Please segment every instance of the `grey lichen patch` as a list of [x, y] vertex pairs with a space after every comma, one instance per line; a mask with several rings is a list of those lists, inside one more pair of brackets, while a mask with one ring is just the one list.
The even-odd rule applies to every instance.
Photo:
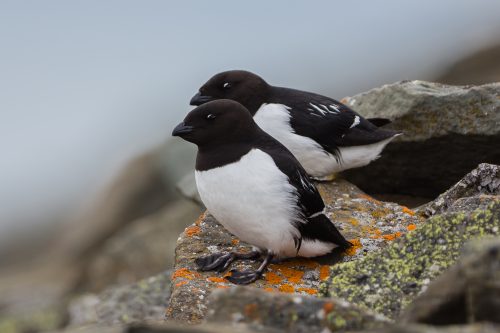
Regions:
[[327, 295], [343, 298], [357, 305], [368, 308], [392, 318], [398, 315], [403, 308], [438, 275], [455, 262], [464, 243], [469, 240], [483, 237], [487, 235], [498, 235], [500, 226], [500, 198], [489, 196], [490, 203], [486, 209], [480, 209], [470, 212], [461, 212], [449, 213], [432, 217], [414, 232], [407, 234], [380, 251], [370, 253], [363, 259], [333, 266]]

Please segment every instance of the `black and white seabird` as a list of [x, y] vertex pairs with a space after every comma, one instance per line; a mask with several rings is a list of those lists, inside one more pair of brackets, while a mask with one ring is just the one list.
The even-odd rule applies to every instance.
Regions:
[[269, 85], [260, 77], [248, 71], [233, 70], [217, 74], [207, 81], [191, 100], [191, 105], [199, 105], [215, 99], [232, 99], [244, 105], [252, 114], [256, 123], [264, 130], [288, 148], [300, 162], [310, 176], [320, 180], [331, 179], [331, 175], [347, 169], [365, 166], [378, 157], [385, 146], [393, 139], [401, 133], [396, 131], [381, 129], [380, 126], [390, 123], [389, 119], [378, 118], [366, 119], [345, 105], [331, 98], [308, 92]]
[[195, 174], [197, 187], [202, 200], [210, 213], [230, 232], [240, 239], [254, 246], [258, 251], [244, 254], [234, 253], [220, 253], [198, 258], [197, 264], [201, 270], [213, 270], [224, 271], [235, 259], [257, 259], [264, 255], [265, 257], [260, 267], [255, 271], [233, 271], [228, 279], [234, 283], [243, 284], [251, 283], [259, 278], [271, 260], [298, 256], [313, 257], [327, 254], [337, 247], [345, 249], [352, 245], [341, 234], [323, 212], [325, 205], [317, 190], [300, 164], [284, 146], [257, 126], [248, 110], [240, 104], [231, 100], [215, 100], [193, 109], [173, 131], [172, 135], [180, 137], [197, 145], [198, 149]]

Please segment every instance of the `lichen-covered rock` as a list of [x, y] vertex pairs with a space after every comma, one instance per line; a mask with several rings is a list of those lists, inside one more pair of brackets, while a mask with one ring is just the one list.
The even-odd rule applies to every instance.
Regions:
[[449, 86], [441, 84], [419, 81], [404, 81], [373, 89], [344, 100], [349, 106], [366, 117], [382, 117], [389, 118], [394, 122], [387, 127], [404, 131], [404, 135], [397, 138], [385, 148], [381, 158], [373, 162], [367, 167], [350, 170], [344, 174], [351, 181], [370, 193], [402, 193], [432, 198], [443, 192], [480, 163], [500, 164], [500, 97], [500, 83], [477, 86]]
[[328, 295], [343, 298], [355, 304], [368, 308], [392, 318], [397, 317], [402, 309], [406, 306], [440, 274], [447, 268], [454, 264], [464, 243], [469, 240], [483, 237], [489, 235], [498, 235], [500, 227], [500, 196], [481, 196], [477, 201], [479, 209], [475, 206], [468, 206], [466, 211], [453, 211], [434, 216], [418, 227], [415, 231], [403, 236], [382, 250], [368, 254], [365, 258], [355, 261], [332, 266], [331, 277], [329, 281]]
[[209, 296], [209, 311], [206, 318], [206, 322], [224, 324], [237, 324], [244, 323], [256, 328], [272, 328], [297, 333], [347, 330], [370, 329], [385, 326], [389, 323], [389, 320], [381, 316], [359, 308], [343, 300], [332, 298], [320, 298], [309, 296], [280, 293], [268, 293], [259, 289], [247, 287], [232, 287], [232, 288], [216, 291]]
[[486, 321], [500, 323], [500, 238], [489, 240], [481, 240], [466, 246], [462, 257], [457, 264], [448, 270], [428, 287], [406, 310], [403, 316], [404, 322], [414, 322], [437, 325], [464, 324], [474, 322], [482, 322]]
[[92, 323], [107, 324], [122, 324], [152, 322], [162, 323], [164, 319], [164, 315], [170, 293], [170, 270], [160, 274], [137, 282], [133, 284], [122, 286], [109, 288], [98, 295], [92, 294], [86, 294], [74, 300], [69, 306], [70, 324], [75, 326]]
[[428, 216], [438, 214], [446, 210], [460, 198], [476, 196], [480, 194], [495, 195], [500, 195], [500, 166], [483, 163], [463, 177], [459, 182], [454, 185], [448, 190], [439, 196], [439, 197], [420, 209]]
[[[338, 253], [318, 259], [294, 259], [275, 264], [271, 264], [261, 280], [257, 281], [252, 285], [269, 292], [277, 291], [310, 295], [316, 295], [322, 282], [326, 280], [330, 274], [330, 264], [342, 261], [348, 261], [361, 258], [369, 252], [380, 248], [409, 231], [417, 228], [424, 219], [407, 208], [397, 204], [378, 201], [368, 196], [347, 181], [339, 180], [332, 183], [319, 183], [318, 188], [325, 202], [327, 214], [341, 231], [355, 246], [343, 254]], [[187, 228], [178, 240], [176, 251], [176, 262], [172, 279], [172, 294], [167, 313], [167, 318], [183, 322], [196, 323], [203, 318], [207, 310], [206, 299], [213, 289], [227, 288], [233, 285], [224, 278], [224, 274], [213, 272], [198, 272], [194, 262], [197, 257], [215, 252], [232, 250], [247, 251], [250, 246], [241, 242], [228, 232], [209, 214], [204, 214], [191, 226]], [[246, 261], [232, 264], [234, 269], [255, 269], [257, 264]]]

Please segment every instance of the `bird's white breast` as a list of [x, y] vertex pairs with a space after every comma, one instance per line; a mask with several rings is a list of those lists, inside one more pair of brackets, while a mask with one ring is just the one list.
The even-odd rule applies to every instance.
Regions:
[[298, 235], [298, 230], [292, 225], [298, 218], [297, 204], [298, 198], [296, 190], [288, 181], [288, 177], [282, 173], [268, 154], [258, 149], [253, 149], [238, 161], [224, 166], [202, 171], [195, 172], [197, 186], [202, 200], [210, 213], [229, 231], [242, 240], [263, 249], [270, 249], [274, 254], [293, 253], [294, 244], [293, 237]]

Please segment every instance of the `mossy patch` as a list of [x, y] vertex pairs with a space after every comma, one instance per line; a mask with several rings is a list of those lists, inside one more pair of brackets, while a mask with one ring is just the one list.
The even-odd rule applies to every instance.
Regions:
[[498, 235], [500, 227], [500, 198], [493, 198], [487, 209], [481, 209], [470, 212], [451, 213], [435, 216], [419, 226], [416, 230], [400, 237], [387, 247], [371, 253], [359, 260], [332, 266], [331, 275], [327, 295], [340, 297], [361, 306], [393, 318], [433, 279], [456, 261], [462, 247], [466, 241], [483, 237], [487, 235]]

